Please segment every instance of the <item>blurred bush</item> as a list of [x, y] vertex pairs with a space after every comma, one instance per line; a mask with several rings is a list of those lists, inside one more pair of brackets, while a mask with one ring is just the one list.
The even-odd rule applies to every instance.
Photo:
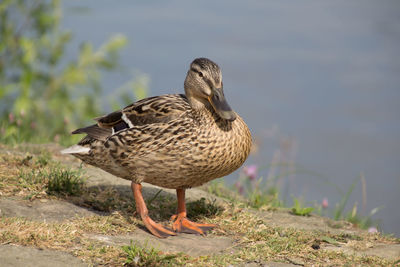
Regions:
[[[70, 136], [68, 132], [86, 123], [91, 119], [100, 115], [104, 112], [100, 100], [102, 96], [101, 77], [102, 72], [119, 69], [118, 60], [118, 54], [128, 41], [123, 35], [115, 35], [97, 49], [89, 43], [83, 43], [75, 59], [65, 58], [65, 49], [72, 36], [71, 32], [60, 29], [60, 21], [62, 14], [59, 1], [37, 0], [33, 1], [25, 0], [2, 0], [0, 6], [0, 142], [7, 143], [58, 141], [67, 145], [79, 138]], [[116, 101], [123, 99], [125, 103], [128, 96], [126, 92], [128, 88], [136, 87], [140, 96], [145, 95], [147, 80], [142, 80], [129, 82], [117, 92], [123, 91], [120, 96], [114, 95], [111, 105], [116, 106]]]

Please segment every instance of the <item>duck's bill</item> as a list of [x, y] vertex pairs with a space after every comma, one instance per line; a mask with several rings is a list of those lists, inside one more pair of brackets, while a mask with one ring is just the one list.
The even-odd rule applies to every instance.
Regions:
[[226, 120], [233, 121], [236, 119], [236, 114], [231, 108], [227, 102], [225, 98], [223, 93], [222, 88], [214, 88], [213, 93], [209, 100], [211, 104], [216, 112], [221, 118]]

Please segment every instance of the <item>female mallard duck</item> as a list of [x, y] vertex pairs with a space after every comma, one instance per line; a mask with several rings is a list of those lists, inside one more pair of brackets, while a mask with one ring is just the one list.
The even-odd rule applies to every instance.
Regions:
[[[87, 134], [78, 144], [64, 150], [63, 153], [69, 153], [89, 164], [100, 168], [116, 176], [132, 181], [131, 185], [136, 204], [136, 208], [148, 230], [157, 237], [166, 237], [180, 231], [201, 234], [216, 226], [211, 224], [200, 224], [189, 221], [186, 217], [185, 190], [192, 187], [199, 186], [209, 181], [229, 174], [239, 168], [249, 155], [251, 144], [251, 134], [246, 124], [229, 106], [224, 96], [221, 70], [217, 64], [207, 58], [197, 58], [191, 64], [184, 83], [185, 95], [177, 94], [152, 97], [138, 101], [120, 110], [96, 119], [97, 124], [75, 130], [72, 134]], [[142, 182], [176, 190], [178, 202], [177, 214], [172, 217], [174, 232], [153, 221], [148, 215], [148, 211], [141, 193]]]

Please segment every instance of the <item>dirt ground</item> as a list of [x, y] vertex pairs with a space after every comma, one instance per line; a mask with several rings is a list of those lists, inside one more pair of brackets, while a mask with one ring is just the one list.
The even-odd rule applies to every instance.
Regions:
[[[160, 239], [151, 235], [142, 225], [138, 224], [137, 228], [133, 232], [108, 234], [94, 233], [88, 233], [84, 234], [87, 239], [100, 244], [117, 247], [130, 244], [134, 242], [141, 246], [150, 245], [160, 251], [171, 253], [184, 253], [190, 256], [202, 256], [224, 254], [232, 254], [240, 250], [239, 242], [234, 235], [209, 235], [205, 236], [182, 234], [164, 239]], [[25, 218], [29, 221], [42, 222], [67, 222], [75, 218], [86, 218], [105, 215], [106, 213], [86, 207], [77, 205], [66, 199], [43, 198], [30, 201], [17, 196], [4, 196], [0, 194], [0, 218]], [[327, 233], [345, 236], [353, 236], [368, 235], [365, 230], [355, 228], [348, 222], [334, 222], [330, 219], [317, 216], [304, 217], [292, 215], [287, 210], [261, 211], [243, 209], [266, 225], [287, 229], [293, 229], [318, 233], [323, 237]], [[23, 246], [10, 240], [0, 244], [0, 266], [84, 266], [93, 265], [72, 254], [65, 251], [32, 246]], [[395, 242], [381, 242], [378, 237], [376, 242], [369, 240], [366, 245], [355, 244], [351, 240], [347, 242], [323, 242], [317, 245], [323, 250], [333, 252], [342, 252], [349, 256], [360, 255], [371, 255], [392, 261], [400, 260], [400, 244]], [[97, 187], [101, 188], [112, 186], [117, 194], [131, 198], [130, 182], [115, 177], [96, 168], [85, 166], [85, 171], [88, 178], [86, 182], [88, 187]], [[218, 204], [223, 205], [229, 204], [227, 200], [219, 198], [199, 189], [190, 189], [187, 193], [187, 202], [194, 201], [202, 198], [213, 201]], [[271, 262], [249, 261], [235, 266], [295, 266], [308, 265], [300, 259], [289, 257], [286, 263], [278, 262]], [[158, 192], [159, 188], [144, 183], [143, 192], [145, 198], [150, 198]], [[173, 198], [176, 193], [172, 190], [162, 190], [160, 197]], [[79, 166], [76, 160], [62, 162], [73, 167]], [[5, 230], [0, 228], [0, 233]]]

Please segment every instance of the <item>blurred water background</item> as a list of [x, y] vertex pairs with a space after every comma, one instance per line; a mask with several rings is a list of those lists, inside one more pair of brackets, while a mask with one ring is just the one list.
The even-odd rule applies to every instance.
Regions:
[[[87, 40], [98, 46], [112, 34], [121, 33], [128, 37], [129, 43], [122, 52], [121, 61], [129, 70], [105, 75], [104, 87], [109, 89], [103, 97], [108, 97], [114, 88], [120, 87], [134, 73], [150, 77], [150, 95], [183, 92], [183, 83], [189, 63], [196, 57], [208, 57], [220, 65], [223, 72], [225, 93], [230, 104], [246, 121], [258, 145], [258, 151], [245, 164], [257, 164], [260, 176], [267, 177], [274, 157], [285, 157], [293, 163], [294, 173], [282, 180], [282, 198], [290, 200], [292, 196], [302, 196], [304, 200], [321, 202], [325, 197], [333, 204], [341, 198], [334, 186], [327, 184], [326, 179], [346, 191], [355, 179], [361, 175], [365, 178], [367, 202], [362, 205], [362, 186], [359, 182], [348, 203], [359, 202], [359, 208], [367, 211], [380, 206], [385, 206], [374, 217], [382, 220], [381, 225], [384, 232], [400, 234], [400, 36], [400, 1], [364, 1], [208, 1], [105, 1], [86, 1], [64, 1], [62, 26], [71, 30], [75, 36], [67, 51], [74, 53], [81, 42]], [[224, 179], [231, 184], [239, 176], [237, 172]]]

